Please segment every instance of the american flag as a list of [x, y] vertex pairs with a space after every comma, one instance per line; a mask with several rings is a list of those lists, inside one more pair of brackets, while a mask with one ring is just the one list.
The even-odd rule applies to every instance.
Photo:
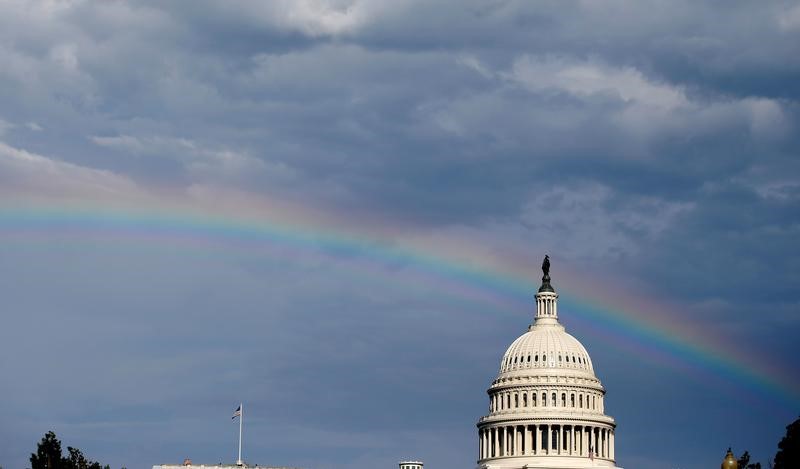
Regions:
[[242, 414], [241, 409], [241, 404], [235, 411], [233, 414], [232, 419], [234, 419], [238, 416], [239, 418]]

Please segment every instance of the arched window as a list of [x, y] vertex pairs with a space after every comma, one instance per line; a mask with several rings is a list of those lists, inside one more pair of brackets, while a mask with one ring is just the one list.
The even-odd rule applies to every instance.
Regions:
[[583, 408], [583, 396], [581, 393], [579, 396], [579, 407], [582, 408]]
[[573, 392], [571, 395], [571, 407], [575, 408], [575, 395]]
[[528, 403], [528, 397], [527, 393], [523, 393], [523, 407], [526, 407], [527, 409]]
[[558, 355], [558, 360], [560, 364], [562, 361], [562, 356], [560, 355]]
[[592, 397], [592, 408], [593, 410], [596, 409], [596, 402], [594, 394]]
[[547, 403], [546, 397], [546, 393], [543, 392], [541, 396], [542, 404], [543, 406], [547, 406], [546, 401]]
[[562, 393], [561, 400], [561, 405], [562, 407], [566, 407], [566, 394], [564, 393]]
[[557, 405], [557, 395], [554, 391], [552, 394], [552, 406], [556, 407]]
[[508, 394], [507, 395], [507, 408], [510, 409], [511, 407], [511, 397], [510, 393]]
[[515, 408], [518, 408], [519, 406], [519, 395], [516, 393], [514, 394]]
[[534, 393], [532, 393], [532, 406], [536, 407], [537, 405], [537, 395], [534, 391]]
[[527, 362], [530, 363], [531, 361], [531, 355], [528, 355], [527, 358]]
[[537, 353], [534, 357], [534, 360], [537, 364], [539, 360], [539, 357]]

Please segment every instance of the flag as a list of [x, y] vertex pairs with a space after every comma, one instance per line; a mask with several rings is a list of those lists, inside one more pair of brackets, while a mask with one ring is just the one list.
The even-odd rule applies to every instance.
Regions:
[[232, 419], [234, 419], [238, 416], [239, 417], [241, 417], [242, 413], [241, 408], [241, 404], [235, 411], [233, 414]]

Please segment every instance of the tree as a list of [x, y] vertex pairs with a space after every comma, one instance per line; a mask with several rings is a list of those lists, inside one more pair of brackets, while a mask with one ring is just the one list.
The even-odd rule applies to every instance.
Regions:
[[738, 465], [739, 469], [761, 469], [761, 463], [750, 463], [750, 456], [748, 451], [746, 451], [738, 458]]
[[30, 456], [31, 469], [60, 469], [64, 467], [62, 464], [62, 456], [61, 443], [56, 437], [55, 432], [48, 431], [39, 443], [37, 447], [37, 452]]
[[775, 457], [774, 464], [774, 469], [795, 469], [800, 467], [800, 417], [786, 427], [786, 434], [781, 440], [778, 445], [779, 449]]
[[31, 465], [30, 469], [111, 469], [108, 465], [102, 467], [100, 463], [88, 460], [78, 448], [68, 447], [68, 458], [62, 455], [61, 443], [57, 438], [54, 432], [48, 431], [37, 446], [37, 452], [31, 454], [30, 461]]

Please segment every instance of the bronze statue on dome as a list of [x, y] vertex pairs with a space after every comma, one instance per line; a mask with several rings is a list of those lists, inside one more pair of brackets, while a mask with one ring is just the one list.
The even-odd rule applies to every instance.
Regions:
[[544, 277], [549, 277], [550, 264], [549, 255], [545, 255], [542, 266], [543, 274], [544, 272]]

